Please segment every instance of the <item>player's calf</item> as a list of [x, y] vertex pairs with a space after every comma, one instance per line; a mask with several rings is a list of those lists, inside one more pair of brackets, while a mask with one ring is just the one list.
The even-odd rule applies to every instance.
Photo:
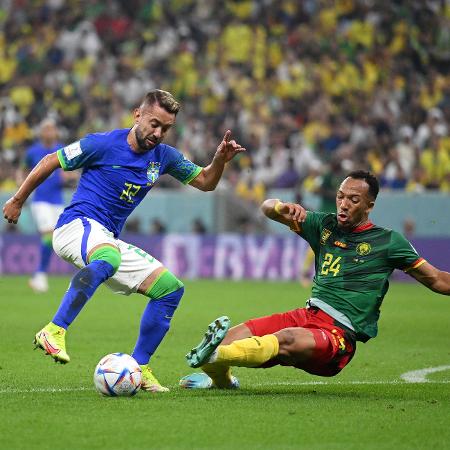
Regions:
[[148, 303], [142, 315], [138, 339], [132, 355], [139, 364], [143, 365], [147, 364], [166, 334], [170, 327], [170, 322], [183, 295], [184, 291], [184, 284], [179, 280], [170, 272], [165, 269], [154, 283], [144, 294], [152, 299]]

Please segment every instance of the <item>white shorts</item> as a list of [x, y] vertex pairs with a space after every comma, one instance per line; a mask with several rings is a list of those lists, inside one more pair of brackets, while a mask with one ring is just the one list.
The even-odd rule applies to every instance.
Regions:
[[58, 256], [79, 268], [84, 267], [87, 263], [86, 257], [92, 249], [101, 244], [109, 244], [118, 248], [121, 254], [121, 263], [116, 273], [109, 279], [105, 283], [113, 292], [126, 295], [136, 292], [143, 281], [156, 269], [162, 267], [162, 263], [141, 249], [135, 246], [115, 238], [104, 226], [92, 219], [84, 218], [78, 218], [62, 226], [53, 232], [53, 247]]
[[44, 233], [52, 232], [56, 224], [59, 217], [62, 213], [64, 209], [63, 205], [58, 205], [40, 201], [36, 202], [31, 202], [31, 212], [39, 233], [43, 234]]

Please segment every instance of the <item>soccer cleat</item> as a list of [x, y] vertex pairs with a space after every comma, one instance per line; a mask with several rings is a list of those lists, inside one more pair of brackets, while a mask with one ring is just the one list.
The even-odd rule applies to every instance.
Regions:
[[151, 369], [146, 365], [141, 365], [142, 373], [142, 380], [141, 389], [150, 392], [156, 393], [169, 392], [169, 388], [162, 386], [156, 378]]
[[65, 336], [66, 330], [51, 322], [36, 334], [34, 340], [35, 347], [44, 350], [45, 354], [50, 355], [55, 361], [64, 364], [69, 363], [70, 358], [66, 351], [65, 344]]
[[208, 329], [199, 345], [191, 350], [186, 356], [189, 367], [197, 368], [207, 363], [209, 359], [215, 350], [224, 339], [230, 326], [230, 319], [226, 316], [222, 316], [217, 319], [208, 326]]
[[37, 272], [28, 282], [28, 283], [32, 290], [36, 293], [44, 293], [48, 291], [48, 282], [46, 274], [41, 272]]
[[[193, 373], [185, 376], [180, 379], [179, 384], [182, 388], [189, 389], [214, 389], [218, 387], [214, 385], [213, 380], [205, 373]], [[224, 389], [238, 389], [240, 386], [239, 380], [235, 376], [231, 376], [231, 380], [230, 385]]]
[[213, 382], [211, 378], [205, 373], [193, 373], [180, 378], [179, 384], [182, 388], [189, 389], [211, 389], [213, 386]]

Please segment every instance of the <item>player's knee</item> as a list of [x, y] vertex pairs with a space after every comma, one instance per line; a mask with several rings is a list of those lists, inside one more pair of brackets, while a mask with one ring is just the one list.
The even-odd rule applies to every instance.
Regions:
[[179, 304], [184, 292], [184, 286], [182, 282], [170, 272], [166, 270], [161, 274], [147, 292], [146, 295], [150, 298], [149, 307], [153, 311], [154, 320], [158, 320], [158, 327], [163, 330], [167, 331], [170, 326], [170, 322]]
[[110, 264], [113, 268], [114, 273], [116, 273], [121, 263], [121, 255], [120, 251], [116, 247], [108, 246], [101, 247], [94, 251], [94, 253], [90, 256], [89, 261], [90, 262], [97, 260], [101, 260], [106, 262]]
[[253, 334], [246, 324], [243, 323], [230, 328], [222, 342], [222, 345], [226, 345], [230, 344], [234, 341], [244, 339], [253, 336]]
[[278, 339], [280, 348], [280, 353], [282, 352], [284, 353], [288, 351], [292, 348], [292, 347], [295, 342], [295, 335], [292, 329], [288, 328], [279, 331], [275, 333]]
[[309, 330], [302, 328], [287, 328], [275, 333], [279, 341], [279, 355], [282, 357], [286, 357], [298, 360], [310, 357], [314, 350], [315, 346], [315, 342], [313, 334]]
[[147, 289], [146, 295], [152, 299], [159, 299], [165, 297], [170, 296], [172, 301], [178, 303], [181, 299], [184, 292], [184, 284], [173, 274], [167, 270], [162, 273], [148, 290]]

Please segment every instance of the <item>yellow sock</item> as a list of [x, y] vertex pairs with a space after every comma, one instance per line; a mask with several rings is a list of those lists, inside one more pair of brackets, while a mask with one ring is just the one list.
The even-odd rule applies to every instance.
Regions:
[[279, 343], [277, 337], [272, 334], [260, 337], [255, 336], [235, 341], [228, 345], [222, 345], [217, 348], [217, 357], [213, 364], [223, 365], [227, 365], [243, 367], [257, 367], [268, 361], [277, 355], [279, 350]]
[[215, 386], [219, 388], [228, 388], [232, 385], [231, 373], [231, 369], [229, 366], [216, 364], [205, 364], [202, 369], [213, 381]]

